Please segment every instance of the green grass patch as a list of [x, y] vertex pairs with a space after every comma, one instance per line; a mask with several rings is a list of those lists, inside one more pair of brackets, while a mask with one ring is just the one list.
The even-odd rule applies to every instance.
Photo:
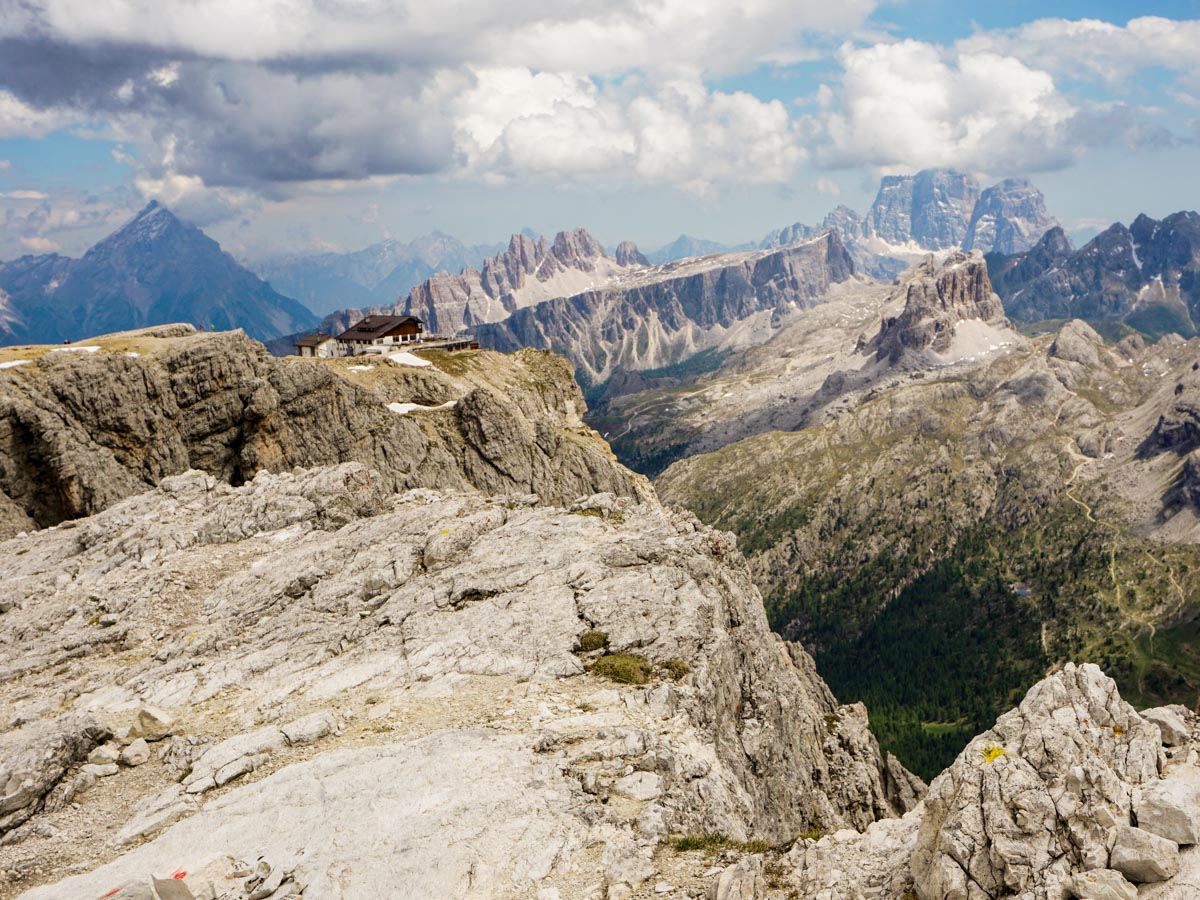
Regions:
[[730, 850], [748, 853], [764, 853], [774, 849], [768, 842], [759, 840], [745, 841], [735, 841], [719, 833], [707, 833], [702, 835], [688, 836], [676, 840], [672, 846], [678, 853], [699, 851], [712, 854], [725, 850]]
[[672, 659], [667, 662], [665, 667], [668, 675], [673, 681], [679, 681], [689, 673], [690, 668], [686, 662], [678, 659]]
[[595, 663], [592, 668], [592, 673], [619, 683], [641, 685], [649, 682], [653, 671], [650, 662], [643, 657], [632, 654], [616, 653], [603, 655]]
[[603, 649], [608, 646], [609, 638], [607, 633], [596, 630], [589, 630], [580, 636], [578, 642], [578, 650], [581, 652], [591, 652]]

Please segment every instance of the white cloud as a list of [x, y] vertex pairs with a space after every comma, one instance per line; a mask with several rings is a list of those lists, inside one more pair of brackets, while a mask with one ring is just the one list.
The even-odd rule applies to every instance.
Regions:
[[4, 159], [0, 159], [0, 172], [2, 172], [10, 170], [12, 165], [11, 161]]
[[1175, 20], [1152, 16], [1131, 19], [1124, 27], [1095, 19], [1070, 20], [1053, 18], [1035, 20], [1015, 29], [982, 32], [960, 42], [958, 46], [964, 53], [993, 52], [1013, 56], [1039, 68], [1064, 77], [1119, 85], [1128, 83], [1135, 72], [1146, 67], [1156, 67], [1183, 72], [1200, 72], [1200, 20]]
[[817, 161], [828, 168], [866, 165], [885, 170], [945, 166], [996, 173], [1046, 170], [1066, 164], [1075, 154], [1069, 131], [1077, 108], [1058, 91], [1052, 77], [1015, 59], [988, 51], [953, 53], [923, 42], [910, 40], [861, 48], [845, 47], [839, 55], [844, 71], [840, 87], [819, 92], [820, 111], [808, 121], [818, 144]]
[[41, 191], [29, 190], [15, 190], [1, 193], [0, 197], [13, 200], [32, 201], [39, 201], [47, 199], [48, 195]]
[[10, 92], [0, 89], [0, 139], [40, 137], [61, 127], [69, 121], [69, 113], [63, 110], [40, 110], [28, 105]]
[[33, 253], [42, 254], [56, 252], [61, 250], [61, 246], [58, 242], [44, 237], [36, 236], [24, 237], [20, 239], [21, 246]]
[[408, 0], [205, 0], [31, 0], [0, 8], [0, 36], [51, 34], [74, 44], [105, 43], [159, 48], [168, 53], [247, 62], [370, 56], [433, 68], [464, 63], [518, 65], [537, 69], [610, 74], [630, 69], [686, 67], [711, 71], [731, 71], [767, 58], [801, 58], [805, 41], [814, 31], [847, 34], [863, 24], [879, 0], [752, 0], [736, 4], [721, 0], [616, 0], [602, 5], [576, 0], [550, 4], [525, 0], [448, 0], [438, 3]]
[[678, 79], [655, 85], [635, 79], [601, 88], [586, 78], [505, 68], [476, 71], [476, 85], [461, 96], [458, 105], [458, 143], [471, 170], [508, 176], [535, 174], [566, 176], [596, 174], [612, 179], [667, 183], [700, 193], [722, 183], [765, 183], [788, 180], [805, 154], [784, 105], [776, 101], [764, 102], [748, 94], [711, 92], [697, 79]]

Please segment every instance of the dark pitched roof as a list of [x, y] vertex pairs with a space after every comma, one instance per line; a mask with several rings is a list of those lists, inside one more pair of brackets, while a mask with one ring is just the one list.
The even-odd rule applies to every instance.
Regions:
[[312, 334], [301, 337], [294, 342], [294, 346], [301, 347], [316, 347], [325, 342], [333, 339], [333, 335], [325, 334]]
[[341, 341], [370, 341], [387, 336], [400, 326], [410, 322], [421, 325], [421, 320], [411, 316], [369, 315], [337, 337]]

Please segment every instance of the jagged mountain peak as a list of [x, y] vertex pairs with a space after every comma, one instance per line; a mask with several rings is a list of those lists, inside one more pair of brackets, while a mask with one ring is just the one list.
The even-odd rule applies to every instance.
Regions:
[[636, 244], [631, 241], [623, 241], [615, 248], [614, 257], [618, 265], [623, 267], [634, 266], [646, 266], [650, 265], [649, 261], [640, 251]]
[[870, 346], [879, 359], [896, 363], [907, 353], [929, 351], [935, 354], [946, 354], [951, 348], [960, 322], [974, 320], [999, 328], [1008, 327], [1000, 299], [993, 291], [983, 254], [978, 251], [952, 253], [941, 263], [932, 255], [912, 270], [911, 276], [900, 288], [905, 297], [905, 307], [899, 316], [885, 319]]

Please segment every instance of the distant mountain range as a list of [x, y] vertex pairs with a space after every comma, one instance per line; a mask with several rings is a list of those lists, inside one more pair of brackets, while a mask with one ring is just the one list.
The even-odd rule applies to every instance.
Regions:
[[759, 247], [784, 245], [811, 237], [827, 227], [837, 230], [851, 251], [859, 270], [877, 277], [893, 277], [928, 253], [951, 250], [1016, 253], [1031, 249], [1047, 230], [1059, 224], [1046, 208], [1043, 194], [1025, 178], [1010, 178], [982, 190], [975, 177], [947, 169], [925, 169], [913, 175], [884, 177], [872, 206], [864, 217], [844, 205], [829, 213], [818, 227], [797, 223], [766, 235]]
[[393, 304], [415, 287], [440, 271], [457, 272], [466, 267], [479, 266], [484, 259], [503, 250], [503, 245], [467, 246], [455, 238], [440, 232], [434, 232], [408, 243], [392, 240], [383, 241], [356, 252], [290, 256], [248, 263], [249, 267], [279, 290], [299, 300], [315, 313], [322, 316], [340, 309]]
[[0, 265], [0, 344], [54, 343], [156, 324], [184, 322], [218, 330], [241, 328], [249, 335], [263, 341], [314, 326], [318, 318], [302, 304], [279, 293], [235, 261], [197, 227], [180, 221], [165, 207], [153, 201], [123, 227], [95, 245], [79, 260], [56, 255], [28, 256]]
[[1152, 336], [1175, 332], [1187, 338], [1200, 333], [1200, 213], [1182, 211], [1158, 221], [1142, 214], [1128, 227], [1117, 222], [1076, 251], [1061, 228], [1051, 229], [1030, 251], [1009, 256], [991, 255], [988, 259], [991, 278], [1011, 317], [1025, 322], [1079, 317], [1094, 322], [1113, 321], [1123, 323]]

